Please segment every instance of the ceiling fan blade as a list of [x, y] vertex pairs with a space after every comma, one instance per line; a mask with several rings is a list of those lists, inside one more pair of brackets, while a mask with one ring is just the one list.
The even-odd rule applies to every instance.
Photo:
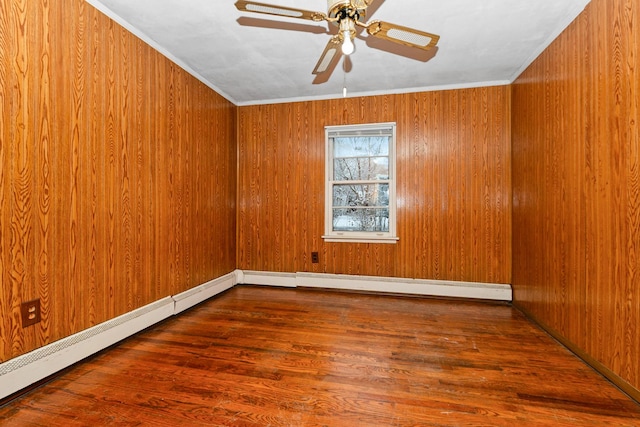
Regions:
[[242, 0], [238, 0], [235, 4], [236, 8], [241, 11], [261, 13], [266, 14], [287, 17], [311, 20], [317, 22], [326, 20], [327, 16], [321, 12], [316, 12], [293, 8], [273, 5], [250, 1]]
[[237, 19], [238, 24], [242, 26], [247, 26], [260, 28], [273, 29], [302, 32], [317, 34], [330, 34], [326, 27], [318, 25], [279, 20], [267, 19], [244, 16]]
[[330, 39], [314, 69], [312, 73], [316, 75], [323, 73], [329, 69], [335, 59], [340, 56], [341, 52], [341, 43], [339, 35], [335, 35]]
[[385, 39], [394, 42], [421, 49], [428, 50], [435, 46], [439, 40], [440, 36], [418, 30], [381, 21], [371, 21], [367, 26], [367, 31], [369, 35]]

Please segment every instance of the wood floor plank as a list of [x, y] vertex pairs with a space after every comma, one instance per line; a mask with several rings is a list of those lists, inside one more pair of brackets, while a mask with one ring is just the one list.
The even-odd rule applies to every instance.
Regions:
[[504, 426], [596, 426], [601, 425], [640, 426], [640, 407], [509, 305], [308, 290], [239, 286], [176, 317], [161, 323], [74, 367], [53, 381], [0, 408], [0, 425], [43, 426], [151, 425], [164, 426], [440, 426], [477, 425]]

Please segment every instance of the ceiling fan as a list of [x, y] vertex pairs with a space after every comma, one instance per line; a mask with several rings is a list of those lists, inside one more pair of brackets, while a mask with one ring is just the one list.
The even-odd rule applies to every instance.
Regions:
[[349, 55], [355, 51], [354, 39], [356, 35], [356, 26], [366, 29], [368, 35], [422, 50], [429, 50], [437, 44], [439, 36], [434, 34], [377, 20], [366, 23], [361, 21], [366, 15], [366, 10], [376, 0], [327, 0], [328, 6], [328, 13], [309, 11], [295, 8], [272, 5], [246, 0], [239, 0], [234, 4], [238, 10], [286, 17], [310, 20], [317, 22], [326, 21], [339, 27], [339, 32], [330, 39], [312, 73], [321, 74], [328, 70], [333, 62], [340, 54]]

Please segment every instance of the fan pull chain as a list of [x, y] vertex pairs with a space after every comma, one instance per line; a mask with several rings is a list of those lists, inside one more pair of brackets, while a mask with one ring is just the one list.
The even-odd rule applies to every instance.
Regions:
[[346, 57], [344, 60], [343, 58], [343, 97], [346, 98], [347, 96], [346, 74], [347, 75], [346, 69], [346, 65], [344, 61], [346, 61]]

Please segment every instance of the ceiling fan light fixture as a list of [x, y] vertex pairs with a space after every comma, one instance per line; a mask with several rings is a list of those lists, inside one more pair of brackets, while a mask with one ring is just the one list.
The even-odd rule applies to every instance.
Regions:
[[351, 34], [348, 30], [343, 32], [343, 36], [342, 53], [347, 56], [352, 54], [355, 50], [355, 46], [353, 42], [351, 36]]
[[355, 35], [355, 21], [351, 18], [346, 16], [340, 20], [340, 30], [342, 37], [342, 53], [347, 56], [352, 54], [355, 50], [355, 46], [353, 42], [353, 39]]

